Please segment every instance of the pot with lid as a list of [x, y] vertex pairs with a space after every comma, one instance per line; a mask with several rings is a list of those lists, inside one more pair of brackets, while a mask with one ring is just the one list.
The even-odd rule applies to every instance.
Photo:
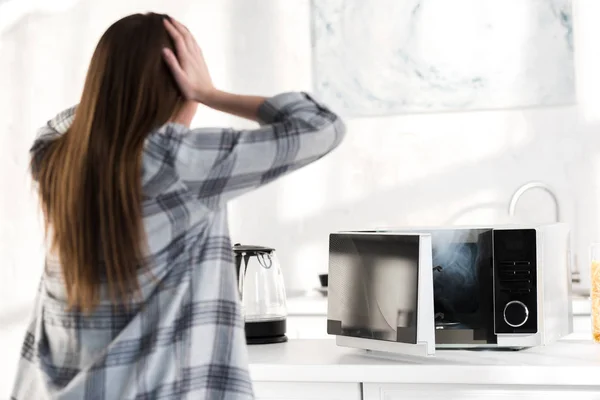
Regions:
[[283, 277], [277, 257], [273, 248], [258, 246], [244, 246], [237, 244], [233, 246], [240, 297], [245, 324], [246, 339], [248, 344], [258, 344], [279, 343], [287, 341], [286, 332], [287, 304]]

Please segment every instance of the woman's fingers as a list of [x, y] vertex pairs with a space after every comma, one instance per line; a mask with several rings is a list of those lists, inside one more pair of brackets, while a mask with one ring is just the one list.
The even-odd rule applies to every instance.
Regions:
[[190, 84], [186, 73], [181, 66], [177, 58], [173, 52], [168, 48], [163, 48], [163, 55], [173, 75], [186, 99], [191, 99], [193, 96], [193, 89]]
[[184, 39], [184, 40], [189, 51], [193, 52], [198, 45], [197, 44], [193, 36], [187, 27], [178, 21], [172, 18], [172, 22]]
[[184, 35], [187, 33], [189, 33], [189, 30], [181, 23], [177, 20], [173, 18], [171, 20], [172, 24], [176, 27], [181, 34]]
[[184, 56], [187, 50], [187, 46], [185, 38], [172, 22], [167, 19], [164, 19], [164, 23], [167, 30], [174, 41], [177, 52], [180, 57]]
[[164, 48], [163, 51], [163, 55], [167, 63], [171, 69], [174, 75], [185, 76], [185, 73], [182, 68], [177, 58], [170, 48]]
[[202, 102], [214, 89], [213, 83], [201, 50], [193, 36], [184, 25], [173, 19], [165, 19], [165, 26], [175, 43], [175, 51], [164, 49], [164, 56], [182, 92], [187, 99]]

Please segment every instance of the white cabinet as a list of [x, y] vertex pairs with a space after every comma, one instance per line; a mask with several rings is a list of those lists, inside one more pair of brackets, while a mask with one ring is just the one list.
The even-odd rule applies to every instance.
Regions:
[[397, 384], [363, 384], [364, 400], [563, 400], [567, 399], [588, 400], [600, 400], [600, 386], [587, 389], [578, 389], [559, 387], [534, 387], [530, 388], [503, 386], [451, 385], [419, 385]]
[[257, 400], [362, 400], [361, 388], [359, 383], [313, 383], [291, 382], [255, 382], [254, 387]]

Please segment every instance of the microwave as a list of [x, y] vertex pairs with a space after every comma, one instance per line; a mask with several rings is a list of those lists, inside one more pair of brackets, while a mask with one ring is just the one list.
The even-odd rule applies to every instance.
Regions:
[[463, 349], [472, 348], [518, 349], [548, 344], [572, 333], [570, 230], [567, 225], [558, 223], [542, 225], [429, 228], [425, 229], [384, 229], [332, 233], [329, 237], [329, 273], [327, 333], [336, 336], [337, 345], [379, 352], [432, 356], [436, 349]]

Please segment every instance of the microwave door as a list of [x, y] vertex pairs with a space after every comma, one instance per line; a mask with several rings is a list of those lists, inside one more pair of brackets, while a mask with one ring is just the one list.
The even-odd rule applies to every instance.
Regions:
[[330, 234], [329, 265], [328, 313], [327, 332], [337, 337], [338, 345], [363, 349], [415, 355], [433, 355], [435, 351], [435, 339], [433, 293], [432, 250], [430, 234], [408, 233], [346, 232]]

